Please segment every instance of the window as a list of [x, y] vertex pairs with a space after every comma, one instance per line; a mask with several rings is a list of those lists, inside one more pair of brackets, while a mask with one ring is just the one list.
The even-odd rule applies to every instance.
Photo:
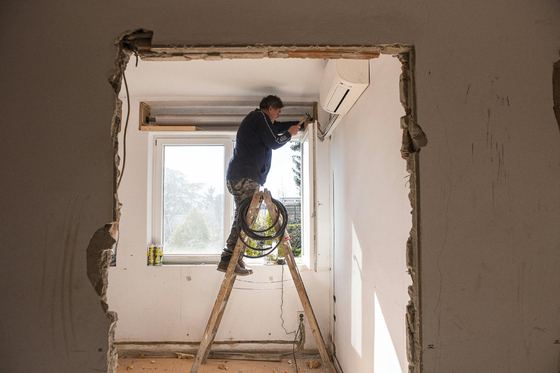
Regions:
[[222, 250], [231, 225], [232, 205], [232, 198], [225, 188], [225, 171], [232, 154], [233, 136], [199, 137], [165, 137], [153, 136], [154, 175], [153, 180], [152, 239], [154, 243], [164, 245], [164, 263], [185, 262], [215, 262]]
[[[151, 211], [151, 242], [164, 247], [164, 264], [185, 263], [213, 263], [218, 261], [233, 222], [234, 203], [233, 198], [225, 186], [225, 175], [229, 161], [232, 157], [235, 135], [196, 136], [197, 134], [185, 136], [158, 135], [152, 134], [151, 139], [153, 165]], [[302, 192], [305, 199], [309, 198], [308, 174], [309, 158], [307, 147], [309, 143], [304, 137], [303, 143], [299, 138], [279, 149], [273, 151], [272, 167], [264, 187], [270, 190], [273, 196], [285, 205], [289, 214], [288, 230], [291, 237], [293, 251], [296, 258], [309, 254], [311, 228], [308, 222], [311, 213], [302, 207]]]

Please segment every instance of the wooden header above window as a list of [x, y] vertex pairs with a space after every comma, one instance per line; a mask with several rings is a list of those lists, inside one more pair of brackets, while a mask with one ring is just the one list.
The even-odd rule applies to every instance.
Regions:
[[[236, 132], [239, 125], [246, 115], [257, 108], [256, 102], [237, 101], [194, 100], [178, 102], [167, 101], [163, 102], [140, 102], [140, 131], [203, 131]], [[316, 102], [295, 102], [285, 101], [279, 121], [299, 121], [305, 116], [306, 112], [313, 116], [315, 111]]]
[[236, 59], [275, 58], [303, 58], [326, 59], [371, 59], [378, 58], [380, 54], [398, 54], [409, 53], [413, 46], [399, 43], [391, 44], [359, 45], [266, 45], [262, 44], [250, 45], [152, 45], [153, 31], [138, 29], [123, 37], [122, 43], [130, 52], [136, 54], [146, 61], [155, 60], [194, 60], [198, 59], [209, 60]]

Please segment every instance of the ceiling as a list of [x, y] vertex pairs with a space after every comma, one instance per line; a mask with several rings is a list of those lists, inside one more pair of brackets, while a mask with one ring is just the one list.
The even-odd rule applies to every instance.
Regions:
[[[319, 90], [323, 71], [327, 63], [327, 59], [243, 59], [212, 61], [197, 60], [187, 61], [143, 61], [139, 59], [136, 67], [136, 58], [132, 56], [126, 70], [126, 76], [131, 97], [147, 100], [160, 100], [202, 98], [217, 98], [235, 100], [255, 100], [255, 108], [261, 98], [270, 94], [277, 95], [285, 101], [319, 101]], [[120, 96], [126, 97], [123, 89]]]

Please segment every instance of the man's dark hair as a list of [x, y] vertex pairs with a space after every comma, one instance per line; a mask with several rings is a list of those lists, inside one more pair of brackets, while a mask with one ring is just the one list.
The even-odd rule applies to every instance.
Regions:
[[283, 104], [282, 100], [278, 97], [273, 95], [271, 95], [264, 97], [261, 101], [259, 107], [263, 110], [267, 110], [270, 106], [274, 109], [276, 109], [283, 108]]

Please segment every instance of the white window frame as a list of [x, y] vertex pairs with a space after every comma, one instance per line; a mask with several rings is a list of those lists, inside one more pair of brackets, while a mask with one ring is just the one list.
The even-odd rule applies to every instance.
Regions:
[[[316, 223], [317, 200], [316, 185], [316, 122], [308, 125], [301, 139], [301, 193], [302, 215], [302, 254], [301, 258], [296, 258], [296, 262], [306, 265], [310, 269], [317, 271], [317, 254], [316, 243], [317, 239], [316, 234], [317, 230]], [[308, 154], [305, 154], [304, 142], [308, 142]]]
[[[163, 150], [166, 145], [225, 145], [224, 168], [224, 244], [230, 232], [234, 217], [234, 204], [233, 197], [227, 190], [225, 186], [225, 175], [229, 161], [232, 157], [235, 139], [235, 134], [211, 133], [207, 132], [203, 134], [197, 133], [188, 134], [150, 133], [149, 158], [151, 162], [148, 175], [150, 188], [148, 206], [148, 236], [147, 240], [149, 244], [162, 244], [163, 188]], [[316, 164], [315, 160], [316, 148], [316, 124], [310, 124], [304, 133], [297, 136], [301, 144], [301, 167], [302, 245], [302, 256], [295, 259], [297, 264], [306, 266], [311, 269], [317, 270], [316, 230], [316, 213], [317, 209], [316, 192]], [[218, 263], [220, 254], [165, 254], [163, 258], [163, 264], [193, 264]], [[309, 154], [304, 154], [304, 141], [309, 141]], [[253, 264], [263, 263], [265, 259], [248, 259]], [[309, 156], [308, 169], [304, 168], [304, 159]], [[308, 188], [308, 201], [304, 197], [304, 188]], [[310, 237], [304, 237], [304, 228]]]
[[[150, 149], [152, 164], [150, 168], [152, 172], [149, 176], [151, 183], [151, 193], [147, 194], [151, 197], [148, 204], [148, 209], [150, 218], [148, 222], [148, 242], [155, 244], [162, 244], [162, 238], [163, 224], [162, 220], [163, 212], [163, 182], [164, 170], [163, 166], [164, 158], [164, 149], [166, 145], [220, 145], [224, 146], [224, 161], [223, 165], [224, 183], [224, 235], [223, 239], [224, 243], [229, 235], [232, 222], [234, 209], [232, 196], [227, 190], [225, 183], [225, 175], [229, 161], [233, 153], [233, 142], [235, 139], [235, 135], [216, 134], [212, 135], [208, 133], [200, 134], [193, 133], [188, 135], [170, 135], [150, 134]], [[163, 264], [193, 264], [216, 263], [219, 261], [220, 253], [215, 254], [165, 254], [163, 258]]]

